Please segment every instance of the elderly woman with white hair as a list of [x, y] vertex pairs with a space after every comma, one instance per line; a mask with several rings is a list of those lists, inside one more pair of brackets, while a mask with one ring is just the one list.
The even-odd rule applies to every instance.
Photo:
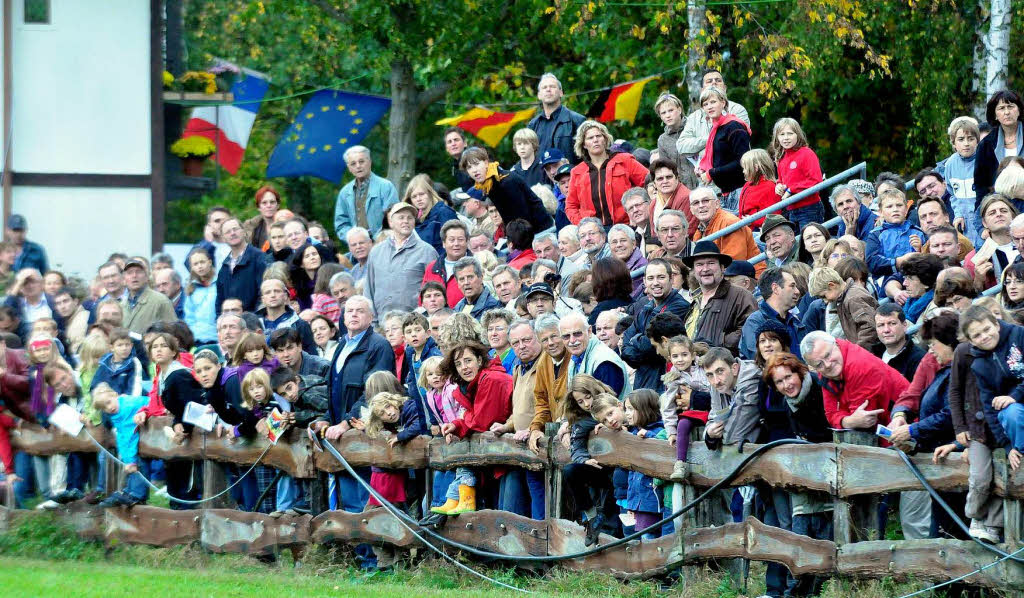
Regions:
[[724, 112], [728, 102], [725, 92], [715, 86], [710, 86], [701, 91], [700, 104], [712, 125], [703, 157], [698, 165], [697, 174], [704, 185], [715, 183], [725, 196], [723, 207], [733, 212], [738, 209], [739, 191], [745, 183], [740, 159], [750, 148], [750, 127], [737, 116]]
[[[649, 262], [643, 255], [637, 244], [636, 233], [625, 224], [617, 224], [612, 226], [608, 233], [607, 239], [612, 255], [625, 263], [628, 270], [632, 272], [645, 266]], [[632, 279], [633, 297], [638, 298], [643, 288], [643, 276]]]
[[577, 130], [574, 150], [582, 161], [573, 168], [570, 174], [569, 191], [566, 198], [566, 215], [572, 223], [578, 225], [584, 217], [597, 217], [606, 228], [617, 223], [627, 224], [629, 220], [621, 202], [622, 196], [629, 188], [643, 186], [649, 171], [628, 152], [621, 152], [611, 149], [613, 139], [607, 128], [597, 121], [587, 120]]

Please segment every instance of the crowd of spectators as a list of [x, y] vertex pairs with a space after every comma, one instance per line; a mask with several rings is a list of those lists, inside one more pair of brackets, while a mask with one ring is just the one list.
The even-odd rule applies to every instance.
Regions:
[[[972, 537], [998, 543], [1003, 525], [1001, 501], [992, 494], [992, 453], [1005, 451], [1014, 471], [1024, 455], [1024, 176], [1021, 96], [999, 91], [988, 102], [987, 123], [956, 116], [947, 130], [952, 154], [907, 181], [892, 173], [818, 189], [825, 175], [798, 121], [787, 117], [775, 123], [767, 149], [752, 148], [748, 111], [731, 100], [720, 72], [704, 74], [699, 108], [686, 115], [681, 99], [665, 93], [653, 104], [666, 129], [653, 150], [638, 148], [562, 105], [562, 85], [552, 73], [540, 78], [538, 115], [514, 135], [516, 159], [509, 169], [454, 127], [442, 135], [451, 170], [414, 176], [401, 191], [376, 172], [370, 150], [358, 145], [344, 152], [353, 179], [338, 192], [333, 229], [293, 213], [270, 184], [255, 192], [252, 218], [217, 207], [207, 212], [204, 237], [188, 252], [180, 274], [169, 256], [110, 255], [85, 282], [50, 269], [43, 245], [26, 239], [26, 219], [12, 214], [0, 252], [0, 456], [4, 478], [23, 504], [38, 495], [42, 509], [75, 500], [126, 507], [148, 500], [143, 476], [165, 483], [173, 509], [191, 508], [202, 495], [202, 462], [140, 458], [137, 425], [167, 414], [174, 443], [203, 432], [184, 416], [190, 402], [218, 415], [213, 434], [239, 439], [271, 434], [278, 419], [333, 441], [348, 433], [387, 438], [392, 447], [424, 434], [452, 442], [475, 435], [506, 435], [541, 453], [546, 432], [569, 448], [563, 514], [586, 525], [587, 543], [647, 527], [647, 538], [672, 529], [651, 527], [673, 508], [692, 472], [686, 456], [693, 441], [710, 448], [791, 438], [830, 443], [833, 429], [891, 432], [881, 445], [943, 460], [970, 456], [970, 492], [943, 496], [969, 519]], [[547, 491], [542, 473], [514, 467], [446, 471], [398, 470], [381, 466], [357, 470], [385, 499], [431, 521], [487, 507], [544, 519]], [[105, 488], [110, 459], [86, 453], [35, 456], [10, 450], [9, 431], [24, 421], [46, 426], [59, 404], [74, 407], [87, 425], [111, 428], [128, 475], [125, 488]], [[738, 520], [751, 511], [772, 525], [816, 538], [832, 537], [829, 496], [756, 484], [724, 494], [725, 512]], [[310, 512], [312, 486], [260, 463], [231, 493], [239, 508], [283, 517]], [[671, 444], [678, 460], [668, 480], [604, 466], [587, 451], [594, 431]], [[884, 497], [879, 527], [893, 509], [906, 539], [963, 535], [922, 491]], [[378, 506], [354, 476], [338, 472], [326, 483], [328, 508], [360, 511]], [[813, 594], [821, 582], [770, 564], [766, 581], [769, 596]], [[390, 566], [394, 554], [362, 545], [356, 552], [365, 566]], [[775, 207], [770, 213], [737, 227], [742, 218]], [[837, 228], [823, 225], [830, 214], [840, 217]]]

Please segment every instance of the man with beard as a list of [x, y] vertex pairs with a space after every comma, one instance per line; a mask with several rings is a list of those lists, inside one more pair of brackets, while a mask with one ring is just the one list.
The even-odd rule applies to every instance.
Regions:
[[596, 261], [600, 259], [611, 255], [610, 248], [607, 243], [607, 235], [604, 227], [599, 219], [595, 217], [582, 218], [578, 226], [578, 233], [580, 245], [582, 249], [587, 255], [587, 269], [591, 268]]
[[747, 291], [733, 286], [724, 279], [724, 270], [732, 261], [731, 257], [720, 252], [711, 241], [699, 241], [695, 246], [693, 254], [682, 261], [691, 269], [699, 282], [699, 288], [693, 292], [691, 304], [683, 317], [689, 338], [704, 341], [714, 347], [724, 347], [737, 354], [743, 326], [747, 319], [757, 308], [753, 296]]
[[[622, 359], [629, 365], [636, 368], [633, 388], [649, 388], [660, 393], [665, 389], [660, 377], [665, 373], [666, 361], [656, 345], [665, 339], [648, 336], [648, 326], [655, 315], [668, 313], [683, 317], [690, 305], [671, 285], [671, 265], [663, 259], [656, 259], [647, 264], [644, 279], [647, 294], [650, 300], [637, 311], [632, 324], [623, 335]], [[684, 332], [681, 326], [679, 331], [672, 331], [666, 335], [670, 338]]]

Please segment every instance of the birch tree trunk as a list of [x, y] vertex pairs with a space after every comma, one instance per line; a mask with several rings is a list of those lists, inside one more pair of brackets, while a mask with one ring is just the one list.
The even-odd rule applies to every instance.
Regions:
[[704, 50], [704, 44], [700, 41], [702, 36], [706, 34], [707, 21], [705, 0], [689, 0], [687, 10], [687, 46], [688, 50], [686, 76], [688, 91], [692, 108], [698, 105], [701, 88], [701, 61]]
[[986, 101], [995, 93], [1006, 88], [1008, 64], [1009, 43], [1012, 13], [1011, 0], [990, 0], [990, 19], [989, 30], [985, 43], [985, 81], [984, 92]]

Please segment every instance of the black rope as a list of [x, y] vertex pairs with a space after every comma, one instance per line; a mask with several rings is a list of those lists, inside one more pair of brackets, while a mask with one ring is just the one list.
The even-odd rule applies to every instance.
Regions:
[[409, 524], [414, 525], [431, 537], [447, 545], [479, 557], [500, 560], [513, 560], [519, 562], [556, 562], [587, 557], [620, 546], [640, 537], [644, 534], [678, 518], [727, 485], [736, 478], [747, 465], [767, 452], [779, 446], [795, 444], [813, 444], [801, 439], [782, 439], [770, 442], [755, 449], [726, 476], [690, 502], [669, 516], [645, 528], [609, 543], [587, 550], [571, 554], [538, 556], [532, 555], [512, 555], [490, 552], [450, 539], [421, 524], [396, 508], [379, 494], [364, 480], [359, 476], [340, 452], [329, 442], [321, 442], [318, 435], [313, 434], [316, 443], [333, 455], [350, 475], [383, 505], [388, 505], [390, 510], [395, 516]]

